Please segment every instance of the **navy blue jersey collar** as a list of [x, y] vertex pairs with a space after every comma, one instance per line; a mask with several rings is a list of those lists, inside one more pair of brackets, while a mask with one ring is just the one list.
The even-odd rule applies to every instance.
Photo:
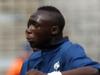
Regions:
[[58, 41], [58, 42], [53, 45], [48, 46], [45, 50], [42, 50], [42, 52], [49, 52], [56, 49], [57, 48], [62, 44], [65, 42], [69, 41], [69, 39], [68, 38], [64, 38]]
[[32, 53], [30, 57], [28, 58], [31, 60], [33, 60], [41, 57], [41, 51], [39, 50], [37, 51]]

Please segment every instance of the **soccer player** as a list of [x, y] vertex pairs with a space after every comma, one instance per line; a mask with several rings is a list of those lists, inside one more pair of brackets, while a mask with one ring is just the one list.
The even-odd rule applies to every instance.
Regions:
[[90, 59], [85, 53], [83, 48], [79, 45], [71, 42], [68, 38], [68, 34], [66, 38], [63, 37], [63, 29], [65, 24], [65, 20], [63, 16], [60, 11], [56, 8], [52, 6], [43, 6], [39, 8], [38, 8], [36, 12], [30, 16], [27, 26], [26, 33], [26, 37], [32, 48], [34, 52], [33, 53], [29, 58], [23, 65], [21, 72], [21, 75], [100, 75], [99, 70], [100, 68], [100, 64]]

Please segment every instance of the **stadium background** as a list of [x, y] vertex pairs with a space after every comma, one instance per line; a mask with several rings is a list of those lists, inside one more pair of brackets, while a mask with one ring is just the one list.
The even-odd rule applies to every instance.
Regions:
[[[5, 73], [8, 67], [11, 62], [20, 52], [21, 48], [21, 44], [26, 41], [24, 32], [27, 24], [27, 21], [31, 13], [35, 12], [36, 8], [43, 5], [53, 5], [60, 9], [64, 16], [66, 20], [66, 26], [64, 31], [64, 35], [69, 35], [71, 40], [75, 42], [77, 42], [83, 46], [86, 50], [86, 52], [88, 55], [89, 56], [95, 60], [100, 62], [100, 26], [100, 0], [0, 0], [0, 75], [5, 75]], [[68, 30], [68, 34], [67, 32]]]

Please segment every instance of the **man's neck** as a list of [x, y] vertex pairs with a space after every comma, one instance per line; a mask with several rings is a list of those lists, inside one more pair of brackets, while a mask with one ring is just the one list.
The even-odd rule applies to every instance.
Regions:
[[59, 35], [55, 36], [54, 36], [49, 43], [45, 45], [45, 46], [40, 49], [44, 51], [51, 49], [56, 48], [58, 43], [64, 38], [60, 35], [58, 36]]

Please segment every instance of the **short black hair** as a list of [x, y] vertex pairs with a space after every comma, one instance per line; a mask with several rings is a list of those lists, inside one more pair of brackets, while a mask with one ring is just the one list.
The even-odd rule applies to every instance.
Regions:
[[[37, 11], [42, 10], [50, 12], [54, 12], [53, 15], [54, 21], [55, 19], [55, 24], [57, 24], [58, 25], [60, 30], [62, 31], [65, 25], [65, 20], [63, 16], [59, 10], [55, 7], [51, 6], [44, 6], [40, 7], [36, 10], [39, 10]], [[57, 15], [54, 14], [55, 12], [56, 14]]]

